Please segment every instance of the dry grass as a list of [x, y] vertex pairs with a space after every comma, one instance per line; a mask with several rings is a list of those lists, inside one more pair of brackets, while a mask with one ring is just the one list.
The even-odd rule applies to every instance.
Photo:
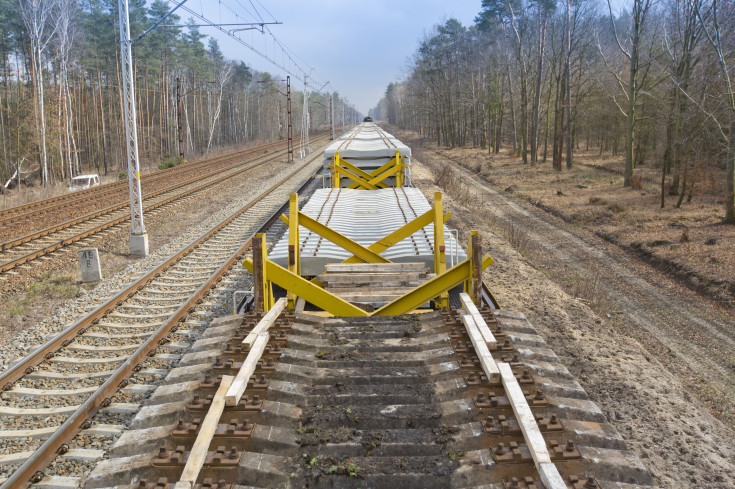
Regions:
[[[412, 147], [418, 159], [434, 169], [436, 183], [444, 188], [463, 205], [483, 199], [450, 168], [454, 164], [460, 164], [486, 179], [498, 190], [551, 210], [568, 221], [598, 233], [624, 246], [635, 249], [684, 280], [691, 286], [707, 292], [718, 299], [732, 301], [735, 296], [735, 256], [729, 244], [735, 241], [735, 227], [721, 224], [724, 213], [721, 194], [724, 172], [713, 165], [700, 165], [690, 172], [687, 193], [680, 208], [674, 207], [679, 196], [668, 196], [671, 177], [667, 177], [665, 208], [660, 208], [661, 190], [661, 170], [653, 165], [636, 168], [631, 187], [623, 188], [623, 157], [599, 156], [597, 151], [579, 152], [575, 155], [575, 166], [571, 171], [556, 172], [549, 162], [534, 166], [524, 165], [520, 159], [504, 152], [499, 155], [489, 155], [486, 150], [465, 148], [443, 149], [429, 143], [423, 148]], [[523, 242], [508, 225], [487, 219], [522, 251]], [[588, 282], [583, 288], [595, 283], [594, 277], [588, 277], [579, 283]]]

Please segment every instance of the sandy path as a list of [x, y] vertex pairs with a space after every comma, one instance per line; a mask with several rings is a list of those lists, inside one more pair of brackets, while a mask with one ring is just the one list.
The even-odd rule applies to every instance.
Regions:
[[[484, 275], [503, 307], [525, 313], [635, 451], [650, 468], [659, 486], [667, 488], [735, 488], [735, 433], [713, 416], [709, 408], [688, 392], [699, 375], [732, 395], [732, 370], [728, 377], [724, 354], [707, 354], [707, 348], [717, 346], [723, 352], [732, 352], [733, 341], [727, 332], [729, 318], [687, 289], [679, 287], [652, 269], [631, 258], [590, 233], [580, 232], [531, 207], [515, 203], [459, 167], [468, 186], [483, 189], [484, 203], [473, 202], [471, 210], [448, 197], [446, 205], [455, 215], [448, 225], [460, 228], [461, 235], [478, 226], [478, 217], [491, 211], [502, 220], [512, 219], [516, 227], [528, 235], [527, 258], [519, 254], [507, 241], [491, 230], [489, 220], [481, 227], [485, 248], [497, 261]], [[553, 281], [556, 273], [585, 273], [598, 268], [602, 276], [599, 286], [622, 315], [613, 321], [600, 318], [582, 302], [569, 296]], [[414, 183], [430, 194], [434, 191], [432, 174], [414, 158]], [[660, 345], [670, 346], [683, 363], [669, 372], [671, 353]], [[404, 142], [415, 148], [420, 145], [404, 136]]]

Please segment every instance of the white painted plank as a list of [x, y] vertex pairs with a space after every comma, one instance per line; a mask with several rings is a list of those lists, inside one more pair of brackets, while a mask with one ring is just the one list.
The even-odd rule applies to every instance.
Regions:
[[479, 358], [482, 368], [489, 380], [491, 375], [500, 373], [497, 365], [489, 350], [487, 345], [476, 324], [473, 317], [469, 314], [463, 314], [461, 318], [469, 335], [475, 351]]
[[204, 464], [211, 442], [219, 423], [220, 418], [225, 406], [225, 394], [232, 384], [234, 376], [224, 375], [217, 391], [215, 394], [209, 409], [201, 425], [199, 433], [190, 452], [189, 457], [179, 480], [193, 484], [196, 480]]
[[242, 342], [242, 348], [251, 348], [256, 339], [259, 334], [267, 331], [275, 322], [278, 317], [285, 308], [287, 304], [287, 298], [280, 298], [274, 305], [252, 330]]
[[539, 429], [534, 416], [529, 406], [520, 386], [515, 377], [509, 364], [501, 362], [498, 366], [501, 375], [501, 379], [507, 396], [511, 404], [515, 416], [518, 421], [525, 440], [530, 451], [537, 469], [542, 464], [551, 462], [546, 443]]
[[567, 489], [567, 486], [555, 465], [552, 463], [540, 463], [537, 469], [539, 473], [541, 481], [544, 485], [546, 489]]
[[269, 339], [269, 333], [263, 332], [258, 335], [251, 348], [247, 356], [225, 396], [227, 406], [236, 406], [240, 401], [244, 393], [250, 378], [253, 374], [256, 368], [257, 362], [263, 354], [266, 345]]
[[497, 345], [497, 341], [486, 322], [468, 294], [463, 292], [464, 293], [460, 293], [460, 299], [464, 307], [474, 320], [484, 340], [489, 346], [494, 347]]

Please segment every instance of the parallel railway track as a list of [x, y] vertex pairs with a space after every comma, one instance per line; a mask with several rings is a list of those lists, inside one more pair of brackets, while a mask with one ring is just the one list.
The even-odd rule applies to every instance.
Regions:
[[[290, 193], [304, 187], [321, 163], [320, 157], [316, 156], [280, 178], [247, 204], [131, 285], [76, 322], [0, 375], [3, 390], [0, 417], [3, 427], [0, 437], [6, 446], [22, 454], [14, 459], [0, 459], [12, 474], [2, 487], [23, 487], [31, 481], [42, 477], [40, 473], [56, 456], [65, 454], [74, 437], [82, 430], [92, 428], [92, 417], [101, 409], [110, 415], [128, 410], [151, 389], [139, 380], [129, 386], [127, 379], [137, 371], [140, 378], [150, 380], [165, 375], [165, 367], [187, 347], [190, 340], [198, 334], [197, 325], [184, 331], [176, 331], [209, 293], [248, 249], [252, 235], [277, 216]], [[15, 471], [11, 463], [22, 461], [26, 455], [27, 460]], [[146, 359], [156, 367], [140, 370]], [[201, 307], [215, 307], [216, 301]], [[94, 433], [100, 433], [100, 428], [95, 424]], [[209, 313], [198, 311], [205, 319]], [[72, 456], [81, 452], [71, 449]]]
[[[0, 210], [0, 239], [7, 241], [12, 237], [24, 234], [23, 230], [32, 231], [80, 216], [79, 208], [85, 209], [100, 207], [112, 203], [125, 202], [128, 197], [127, 179], [22, 205]], [[189, 179], [198, 174], [207, 173], [213, 170], [225, 170], [234, 163], [269, 152], [285, 148], [286, 142], [280, 141], [191, 162], [183, 163], [174, 168], [143, 175], [141, 182], [143, 191], [150, 191]]]
[[[52, 252], [129, 220], [128, 203], [122, 202], [52, 226], [0, 244], [0, 273], [6, 272]], [[191, 178], [144, 195], [144, 212], [149, 212], [183, 199], [189, 198], [197, 193], [224, 182], [245, 172], [255, 169], [284, 154], [285, 150], [264, 153], [262, 146], [259, 150], [260, 155], [235, 164], [231, 163], [232, 159], [240, 160], [242, 156], [229, 156], [226, 170], [217, 167], [208, 172], [198, 173], [201, 169]]]

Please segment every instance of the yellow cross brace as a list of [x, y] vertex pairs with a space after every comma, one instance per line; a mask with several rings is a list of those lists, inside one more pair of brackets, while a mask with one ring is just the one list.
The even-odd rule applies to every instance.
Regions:
[[[265, 260], [263, 276], [267, 278], [268, 283], [272, 282], [304, 299], [308, 302], [336, 316], [378, 316], [399, 315], [409, 313], [427, 302], [466, 280], [471, 272], [471, 265], [469, 260], [465, 260], [443, 273], [433, 278], [388, 304], [370, 314], [364, 310], [350, 303], [310, 282], [269, 260]], [[243, 263], [244, 267], [253, 273], [254, 269], [252, 258], [247, 258]], [[494, 260], [487, 254], [482, 261], [483, 268], [490, 265]]]
[[[368, 316], [369, 314], [364, 310], [346, 301], [282, 267], [270, 260], [266, 260], [264, 276], [271, 282], [275, 283], [281, 287], [310, 303], [336, 316]], [[243, 262], [243, 266], [253, 273], [253, 261], [250, 257]]]
[[[377, 253], [334, 230], [305, 214], [299, 211], [298, 214], [298, 224], [306, 228], [359, 257], [361, 261], [375, 263], [391, 263], [391, 261], [383, 257]], [[290, 218], [281, 214], [281, 220], [290, 226]]]
[[[345, 168], [361, 178], [366, 181], [370, 181], [374, 177], [381, 173], [381, 171], [377, 171], [369, 173], [352, 164], [345, 160], [340, 160], [340, 168]], [[382, 182], [378, 182], [375, 186], [382, 188], [388, 188], [388, 186]], [[347, 188], [353, 189], [359, 186], [357, 183], [353, 183], [346, 187]], [[393, 165], [385, 166], [389, 164], [387, 164], [382, 167], [378, 169], [383, 171]]]
[[352, 189], [362, 189], [375, 190], [379, 188], [388, 188], [388, 185], [382, 182], [387, 178], [396, 174], [396, 187], [403, 187], [403, 171], [402, 158], [397, 150], [396, 157], [378, 168], [369, 173], [348, 162], [340, 157], [338, 151], [335, 155], [333, 164], [331, 165], [332, 173], [333, 188], [341, 188], [341, 177], [344, 176], [354, 182], [346, 187]]

